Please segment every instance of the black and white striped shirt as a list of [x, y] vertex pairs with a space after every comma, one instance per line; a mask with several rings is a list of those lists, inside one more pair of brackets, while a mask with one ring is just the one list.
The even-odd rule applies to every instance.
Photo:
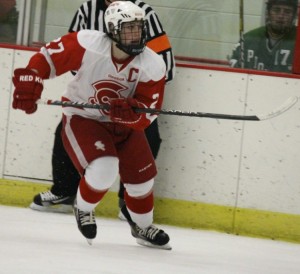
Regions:
[[[146, 18], [148, 22], [149, 31], [149, 35], [147, 45], [149, 47], [162, 57], [166, 65], [166, 80], [167, 82], [172, 80], [174, 76], [175, 70], [175, 64], [171, 46], [168, 38], [165, 32], [157, 15], [151, 6], [139, 0], [129, 0], [144, 10], [146, 14]], [[69, 29], [69, 32], [73, 32], [78, 31], [84, 29], [99, 30], [104, 31], [105, 27], [104, 20], [104, 14], [107, 7], [104, 0], [90, 0], [83, 3], [79, 8], [75, 14]]]

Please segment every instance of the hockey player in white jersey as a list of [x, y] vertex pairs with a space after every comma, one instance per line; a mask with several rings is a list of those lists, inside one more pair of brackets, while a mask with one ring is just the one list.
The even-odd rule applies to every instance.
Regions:
[[72, 70], [78, 71], [76, 75], [68, 85], [62, 97], [62, 101], [75, 101], [110, 105], [110, 111], [72, 107], [63, 107], [63, 124], [62, 137], [66, 150], [80, 174], [81, 178], [74, 205], [74, 211], [79, 230], [87, 240], [91, 244], [97, 233], [97, 227], [94, 215], [94, 210], [120, 174], [125, 186], [125, 192], [126, 212], [132, 235], [136, 238], [139, 244], [158, 248], [169, 249], [169, 236], [162, 230], [153, 225], [153, 216], [154, 204], [153, 190], [154, 178], [157, 172], [154, 160], [143, 131], [158, 115], [135, 113], [133, 107], [161, 109], [164, 93], [166, 68], [162, 58], [145, 46], [147, 30], [144, 11], [131, 2], [123, 1], [116, 1], [109, 6], [105, 13], [106, 34], [98, 31], [86, 30], [68, 34], [49, 43], [30, 59], [26, 68], [15, 69], [13, 80], [15, 87], [13, 98], [13, 108], [22, 110], [29, 114], [37, 110], [36, 100], [40, 98], [43, 88], [43, 80], [55, 77]]
[[[62, 125], [62, 121], [60, 121], [55, 130], [52, 154], [51, 160], [52, 164], [52, 179], [53, 183], [50, 189], [39, 193], [34, 196], [30, 208], [40, 211], [61, 212], [69, 212], [75, 197], [79, 183], [80, 177], [70, 158], [64, 148], [61, 137]], [[159, 18], [154, 9], [148, 4], [139, 0], [129, 0], [137, 5], [145, 11], [145, 18], [148, 24], [148, 29], [147, 46], [156, 52], [164, 61], [166, 65], [166, 84], [172, 81], [175, 71], [175, 65], [171, 45], [167, 35], [163, 28]], [[104, 16], [107, 6], [116, 0], [89, 0], [82, 3], [74, 16], [71, 24], [69, 28], [69, 32], [76, 32], [85, 29], [99, 30], [102, 31], [105, 29]], [[159, 152], [161, 141], [159, 132], [158, 119], [156, 119], [144, 131], [154, 158], [156, 158]], [[124, 204], [124, 186], [120, 180], [118, 195], [118, 205], [121, 210]], [[119, 218], [124, 219], [123, 213], [119, 212]]]

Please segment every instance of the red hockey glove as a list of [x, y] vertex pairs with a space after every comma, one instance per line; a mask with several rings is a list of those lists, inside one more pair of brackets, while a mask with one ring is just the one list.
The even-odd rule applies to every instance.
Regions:
[[133, 109], [133, 107], [139, 107], [138, 103], [135, 99], [131, 98], [122, 98], [118, 99], [112, 99], [110, 102], [110, 117], [113, 122], [124, 124], [130, 127], [135, 124], [138, 123], [141, 117], [141, 114], [136, 113]]
[[13, 81], [15, 88], [13, 96], [13, 101], [12, 105], [14, 109], [19, 109], [24, 111], [28, 114], [32, 114], [37, 110], [37, 106], [36, 101], [40, 99], [43, 88], [43, 79], [37, 75], [34, 71], [25, 68], [21, 68], [14, 71]]

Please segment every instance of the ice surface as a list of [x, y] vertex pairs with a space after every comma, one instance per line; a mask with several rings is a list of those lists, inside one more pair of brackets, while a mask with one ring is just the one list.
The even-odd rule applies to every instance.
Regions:
[[129, 227], [127, 223], [116, 219], [109, 219], [97, 218], [98, 234], [91, 247], [79, 232], [73, 215], [69, 215], [53, 213], [41, 213], [30, 209], [0, 206], [1, 221], [0, 226], [0, 274], [7, 274], [103, 274], [161, 274], [203, 274], [300, 274], [300, 245], [275, 241], [243, 237], [208, 231], [203, 231], [166, 226], [160, 226], [169, 234], [171, 239], [172, 251], [153, 249], [137, 245], [135, 239], [131, 236]]

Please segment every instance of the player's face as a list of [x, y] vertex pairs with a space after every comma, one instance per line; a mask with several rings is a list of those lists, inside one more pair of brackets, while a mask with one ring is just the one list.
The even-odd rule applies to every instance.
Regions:
[[120, 37], [123, 45], [132, 45], [139, 44], [141, 40], [142, 31], [143, 27], [143, 21], [134, 21], [132, 22], [126, 22], [122, 24], [121, 32], [120, 33]]
[[270, 10], [269, 15], [270, 25], [273, 31], [278, 33], [282, 33], [287, 29], [291, 27], [293, 20], [294, 15], [294, 11], [292, 7], [284, 5], [273, 5]]
[[108, 6], [112, 3], [116, 1], [123, 1], [121, 0], [105, 0], [105, 4]]

